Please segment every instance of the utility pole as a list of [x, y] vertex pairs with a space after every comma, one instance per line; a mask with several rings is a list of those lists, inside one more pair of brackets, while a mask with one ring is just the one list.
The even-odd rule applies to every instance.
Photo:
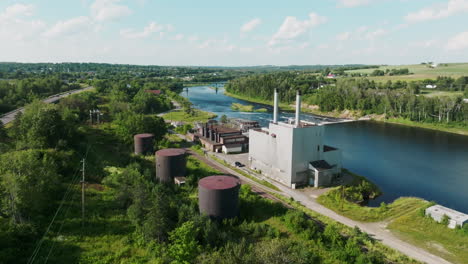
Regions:
[[82, 228], [84, 227], [84, 223], [85, 207], [85, 161], [87, 160], [83, 159], [82, 160], [82, 178], [81, 182], [82, 192]]

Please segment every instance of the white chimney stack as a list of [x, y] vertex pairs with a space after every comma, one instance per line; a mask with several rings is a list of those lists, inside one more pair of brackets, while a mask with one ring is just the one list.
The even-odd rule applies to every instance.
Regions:
[[296, 96], [296, 111], [295, 122], [295, 126], [298, 127], [300, 126], [300, 121], [301, 103], [301, 94], [299, 90], [298, 89]]
[[274, 93], [274, 101], [273, 118], [273, 123], [275, 123], [275, 125], [278, 121], [278, 89], [275, 88]]

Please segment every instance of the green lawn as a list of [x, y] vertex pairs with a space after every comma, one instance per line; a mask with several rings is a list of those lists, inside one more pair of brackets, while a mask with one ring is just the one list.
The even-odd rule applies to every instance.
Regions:
[[468, 263], [468, 233], [463, 233], [463, 230], [452, 230], [445, 226], [434, 221], [430, 218], [422, 216], [418, 210], [402, 215], [391, 222], [388, 227], [395, 235], [416, 245], [432, 253], [440, 256], [452, 262], [462, 264]]
[[172, 111], [162, 116], [164, 119], [173, 121], [194, 122], [206, 122], [211, 119], [217, 117], [217, 115], [213, 113], [208, 112], [197, 109], [193, 109], [193, 113], [192, 115], [188, 114], [182, 110], [180, 110]]

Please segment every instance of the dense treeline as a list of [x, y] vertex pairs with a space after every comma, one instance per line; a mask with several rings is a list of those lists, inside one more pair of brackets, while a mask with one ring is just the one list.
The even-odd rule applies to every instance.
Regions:
[[228, 82], [225, 87], [227, 92], [264, 100], [273, 100], [273, 91], [275, 88], [279, 89], [280, 97], [282, 102], [291, 102], [295, 100], [296, 90], [300, 90], [304, 94], [310, 94], [314, 89], [318, 88], [322, 85], [335, 82], [334, 80], [326, 79], [325, 77], [311, 74], [300, 74], [289, 72], [285, 72], [283, 73], [278, 73], [254, 75], [242, 78], [235, 79]]
[[52, 77], [35, 77], [18, 80], [0, 81], [0, 114], [10, 111], [31, 102], [35, 99], [41, 98], [66, 91], [80, 88], [79, 84], [69, 84], [54, 76]]
[[[322, 111], [345, 110], [358, 110], [365, 114], [383, 114], [387, 117], [401, 117], [416, 121], [459, 123], [466, 125], [468, 121], [468, 104], [463, 102], [463, 98], [454, 96], [436, 97], [427, 97], [419, 94], [421, 84], [417, 82], [407, 82], [401, 81], [380, 83], [363, 79], [342, 78], [335, 80], [329, 85], [320, 85], [326, 81], [323, 77], [300, 74], [283, 73], [275, 74], [255, 75], [230, 81], [226, 86], [226, 90], [231, 93], [266, 100], [272, 100], [274, 87], [279, 89], [281, 100], [290, 103], [295, 99], [295, 91], [299, 90], [305, 95], [304, 102], [318, 105]], [[445, 77], [440, 77], [435, 82], [449, 82], [449, 84], [441, 84], [441, 87], [449, 87], [454, 91], [468, 91], [468, 77], [461, 77], [456, 79]]]

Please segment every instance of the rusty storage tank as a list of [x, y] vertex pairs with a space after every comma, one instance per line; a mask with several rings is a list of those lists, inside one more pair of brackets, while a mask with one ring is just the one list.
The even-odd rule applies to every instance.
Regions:
[[155, 135], [147, 133], [143, 133], [145, 134], [136, 134], [134, 137], [134, 148], [135, 154], [146, 154], [153, 153], [154, 136]]
[[238, 216], [239, 211], [238, 200], [240, 184], [240, 180], [236, 176], [219, 175], [217, 176], [211, 176], [200, 179], [198, 183], [198, 189], [199, 207], [200, 213], [210, 216], [212, 218], [220, 220], [227, 218], [233, 218]]
[[173, 183], [175, 177], [184, 177], [186, 173], [186, 151], [183, 149], [171, 148], [158, 150], [155, 155], [156, 161], [156, 176], [160, 182], [169, 183]]

